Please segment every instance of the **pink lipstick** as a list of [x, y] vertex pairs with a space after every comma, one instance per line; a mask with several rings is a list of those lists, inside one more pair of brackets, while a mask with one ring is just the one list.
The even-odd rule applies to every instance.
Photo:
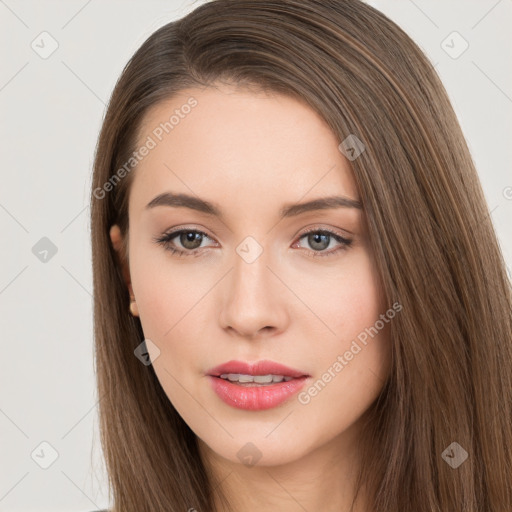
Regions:
[[302, 388], [309, 375], [305, 372], [288, 367], [272, 361], [265, 360], [254, 363], [249, 363], [241, 361], [230, 361], [208, 370], [207, 374], [213, 389], [226, 404], [236, 408], [255, 411], [273, 408], [283, 403]]

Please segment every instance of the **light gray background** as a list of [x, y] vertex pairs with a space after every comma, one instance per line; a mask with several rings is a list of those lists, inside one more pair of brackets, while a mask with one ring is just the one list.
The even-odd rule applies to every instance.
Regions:
[[[0, 300], [2, 344], [0, 379], [0, 511], [87, 511], [108, 506], [106, 479], [97, 429], [97, 400], [93, 370], [91, 275], [88, 202], [93, 153], [106, 102], [124, 65], [137, 48], [158, 27], [189, 12], [203, 1], [122, 1], [106, 0], [40, 1], [0, 0], [0, 43], [3, 58], [0, 71], [1, 153], [0, 220], [2, 239], [0, 275]], [[402, 26], [428, 55], [447, 88], [475, 160], [507, 263], [512, 269], [512, 156], [511, 141], [512, 97], [511, 44], [512, 0], [375, 0], [370, 2]], [[57, 247], [57, 253], [43, 262], [32, 252], [35, 245], [45, 236]], [[58, 44], [57, 50], [45, 60], [31, 48], [32, 41], [41, 52], [50, 49], [51, 39], [39, 35], [46, 30]], [[39, 465], [52, 462], [52, 449], [40, 443], [47, 442], [59, 456], [46, 470]], [[451, 32], [457, 31], [470, 47], [456, 59], [464, 41]]]

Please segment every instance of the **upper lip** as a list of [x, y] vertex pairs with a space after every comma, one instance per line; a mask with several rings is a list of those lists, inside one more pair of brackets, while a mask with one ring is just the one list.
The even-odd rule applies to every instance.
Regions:
[[310, 376], [305, 372], [291, 368], [276, 362], [265, 360], [254, 362], [248, 362], [233, 360], [231, 360], [208, 370], [206, 374], [217, 377], [223, 374], [230, 374], [259, 375], [279, 375], [297, 378], [304, 376]]

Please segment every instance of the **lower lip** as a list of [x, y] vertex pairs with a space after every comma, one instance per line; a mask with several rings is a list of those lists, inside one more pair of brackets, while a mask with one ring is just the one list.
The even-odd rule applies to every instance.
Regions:
[[269, 409], [277, 406], [283, 403], [302, 388], [307, 378], [306, 376], [269, 385], [254, 386], [248, 387], [234, 384], [227, 380], [213, 376], [208, 376], [213, 389], [221, 399], [227, 404], [235, 408], [255, 411]]

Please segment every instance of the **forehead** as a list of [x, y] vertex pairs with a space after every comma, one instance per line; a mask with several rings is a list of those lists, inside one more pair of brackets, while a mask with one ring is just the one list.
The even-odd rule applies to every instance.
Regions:
[[152, 107], [145, 116], [139, 132], [138, 149], [145, 144], [152, 147], [135, 167], [130, 201], [135, 203], [134, 208], [141, 209], [156, 195], [165, 191], [192, 193], [219, 202], [239, 203], [248, 207], [252, 201], [280, 204], [287, 202], [339, 193], [357, 199], [357, 190], [348, 161], [338, 149], [339, 141], [322, 118], [304, 102], [289, 96], [222, 85], [213, 87], [186, 89]]

